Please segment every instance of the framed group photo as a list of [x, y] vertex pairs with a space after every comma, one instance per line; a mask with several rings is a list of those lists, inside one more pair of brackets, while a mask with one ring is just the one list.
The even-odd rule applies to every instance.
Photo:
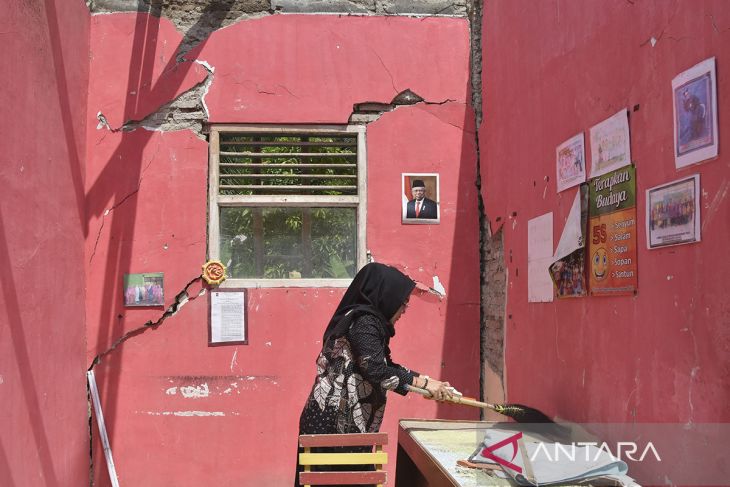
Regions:
[[125, 307], [131, 307], [164, 306], [164, 274], [161, 272], [149, 273], [125, 274], [123, 283], [124, 303]]
[[647, 245], [649, 249], [697, 242], [701, 241], [700, 200], [700, 178], [699, 173], [682, 179], [651, 188], [646, 191], [646, 201]]
[[440, 223], [440, 210], [439, 203], [440, 199], [439, 190], [439, 175], [436, 173], [402, 173], [402, 223], [407, 224], [436, 224]]

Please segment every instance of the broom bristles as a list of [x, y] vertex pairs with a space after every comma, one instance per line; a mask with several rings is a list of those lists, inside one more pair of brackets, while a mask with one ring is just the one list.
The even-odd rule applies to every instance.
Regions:
[[537, 409], [516, 403], [508, 403], [504, 404], [495, 404], [493, 410], [498, 413], [511, 418], [518, 422], [525, 423], [553, 423], [553, 420], [545, 414]]

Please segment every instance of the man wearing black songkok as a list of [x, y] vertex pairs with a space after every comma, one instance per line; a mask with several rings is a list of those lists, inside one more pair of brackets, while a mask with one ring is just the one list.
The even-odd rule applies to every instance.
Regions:
[[438, 208], [436, 202], [426, 197], [426, 188], [424, 182], [419, 179], [414, 179], [411, 186], [413, 198], [407, 203], [406, 214], [406, 218], [431, 219], [438, 219]]

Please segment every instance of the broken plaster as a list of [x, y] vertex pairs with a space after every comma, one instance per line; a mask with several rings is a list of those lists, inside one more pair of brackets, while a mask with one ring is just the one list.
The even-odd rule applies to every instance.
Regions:
[[434, 291], [440, 295], [440, 297], [446, 297], [446, 291], [438, 276], [433, 276], [433, 287]]
[[209, 110], [205, 102], [205, 98], [213, 81], [215, 68], [202, 59], [193, 61], [204, 67], [208, 73], [205, 79], [169, 102], [161, 106], [155, 111], [138, 121], [133, 120], [125, 122], [120, 128], [112, 128], [101, 111], [97, 113], [98, 122], [97, 129], [105, 128], [112, 132], [127, 131], [133, 131], [139, 128], [147, 130], [164, 132], [169, 131], [190, 130], [198, 137], [204, 140], [203, 127], [209, 117]]
[[[219, 411], [164, 411], [160, 412], [152, 411], [136, 411], [137, 413], [141, 413], [149, 415], [160, 416], [167, 416], [190, 417], [223, 417], [227, 415], [223, 412]], [[238, 415], [237, 413], [233, 413], [234, 415]]]
[[[353, 109], [348, 121], [350, 123], [362, 123], [367, 124], [378, 120], [384, 113], [391, 112], [402, 106], [411, 106], [420, 104], [429, 105], [441, 105], [456, 102], [456, 100], [451, 99], [435, 102], [426, 100], [419, 95], [409, 89], [405, 89], [399, 93], [392, 99], [390, 103], [378, 102], [362, 102], [354, 104]], [[448, 122], [443, 122], [454, 126], [463, 130], [463, 127], [459, 127]]]

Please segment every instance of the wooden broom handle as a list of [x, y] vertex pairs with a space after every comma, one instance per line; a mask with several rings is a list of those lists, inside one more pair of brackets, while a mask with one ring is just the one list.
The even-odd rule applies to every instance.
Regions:
[[[444, 401], [458, 404], [462, 404], [474, 407], [483, 408], [487, 408], [493, 410], [495, 409], [495, 405], [484, 402], [481, 402], [471, 398], [455, 395], [450, 398]], [[420, 388], [410, 385], [405, 385], [409, 391], [417, 393], [427, 397], [431, 397], [431, 393], [425, 389]]]

